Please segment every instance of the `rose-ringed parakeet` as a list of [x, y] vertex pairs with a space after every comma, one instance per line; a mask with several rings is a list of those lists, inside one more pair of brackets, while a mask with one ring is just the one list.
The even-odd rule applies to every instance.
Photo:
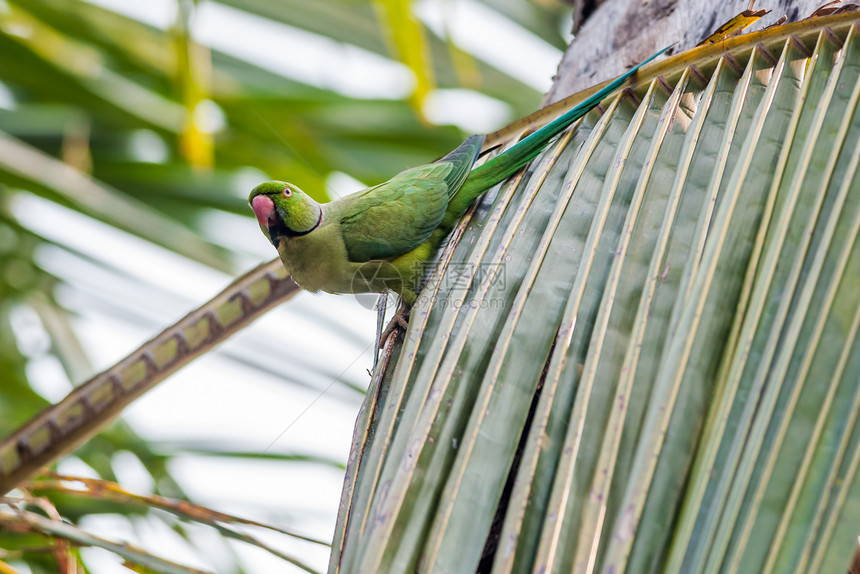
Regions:
[[484, 140], [484, 135], [472, 135], [452, 152], [435, 162], [406, 170], [386, 182], [337, 200], [322, 204], [316, 202], [295, 185], [281, 181], [269, 181], [255, 187], [248, 198], [263, 233], [277, 249], [283, 263], [294, 279], [303, 289], [336, 293], [381, 293], [394, 290], [408, 305], [413, 303], [426, 268], [457, 221], [481, 194], [514, 173], [537, 156], [554, 137], [620, 87], [641, 66], [665, 52], [667, 47], [630, 70], [571, 110], [533, 133], [506, 151], [472, 170]]

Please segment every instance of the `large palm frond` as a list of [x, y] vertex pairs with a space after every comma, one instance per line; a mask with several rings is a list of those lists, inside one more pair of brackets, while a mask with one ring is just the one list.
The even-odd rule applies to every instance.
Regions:
[[860, 42], [856, 15], [797, 23], [691, 51], [643, 71], [638, 86], [591, 114], [536, 161], [533, 169], [508, 182], [481, 204], [432, 277], [403, 342], [391, 348], [389, 368], [376, 377], [356, 430], [330, 572], [490, 571], [495, 572], [836, 572], [846, 569], [857, 540], [860, 446], [860, 177], [857, 172], [860, 141]]

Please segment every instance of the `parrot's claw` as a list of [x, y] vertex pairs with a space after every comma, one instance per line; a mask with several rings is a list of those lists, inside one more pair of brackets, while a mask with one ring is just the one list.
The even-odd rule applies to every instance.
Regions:
[[383, 347], [389, 336], [396, 333], [399, 328], [405, 333], [408, 327], [409, 308], [402, 304], [401, 305], [381, 334], [378, 343], [379, 350]]
[[397, 329], [402, 327], [404, 334], [408, 327], [408, 317], [411, 306], [402, 303], [388, 324], [384, 329], [382, 327], [384, 320], [388, 298], [387, 294], [382, 294], [379, 299], [377, 305], [378, 310], [376, 348], [374, 355], [374, 360], [372, 372], [375, 373], [380, 359], [380, 354], [387, 340], [392, 334], [396, 334]]

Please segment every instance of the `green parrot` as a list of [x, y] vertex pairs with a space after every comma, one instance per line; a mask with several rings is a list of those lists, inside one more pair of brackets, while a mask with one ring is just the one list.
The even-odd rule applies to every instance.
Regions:
[[615, 91], [642, 66], [670, 48], [665, 48], [633, 68], [575, 107], [477, 168], [471, 169], [480, 154], [485, 135], [472, 135], [454, 150], [436, 162], [405, 170], [386, 182], [323, 205], [315, 201], [295, 185], [281, 181], [269, 181], [255, 187], [249, 197], [250, 205], [263, 232], [277, 250], [284, 265], [298, 285], [311, 292], [348, 293], [372, 293], [397, 292], [408, 306], [413, 303], [426, 270], [457, 221], [480, 195], [530, 162], [553, 138]]

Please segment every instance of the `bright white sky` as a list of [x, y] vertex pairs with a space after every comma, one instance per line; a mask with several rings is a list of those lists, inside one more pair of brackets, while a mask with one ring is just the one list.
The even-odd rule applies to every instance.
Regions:
[[[143, 437], [168, 442], [200, 441], [250, 450], [322, 455], [345, 462], [360, 397], [332, 381], [338, 377], [356, 384], [367, 384], [376, 315], [352, 298], [303, 293], [225, 344], [219, 351], [185, 368], [128, 408], [124, 416]], [[111, 275], [62, 249], [46, 247], [38, 255], [40, 264], [70, 285], [59, 293], [60, 300], [77, 314], [75, 325], [96, 371], [110, 366], [152, 335], [220, 291], [232, 278], [36, 197], [20, 196], [12, 208], [23, 224], [84, 254], [117, 267], [127, 278]], [[212, 47], [294, 79], [337, 90], [356, 97], [401, 98], [413, 87], [412, 73], [401, 64], [369, 52], [249, 15], [213, 2], [203, 2], [193, 29], [198, 39]], [[342, 473], [315, 465], [240, 462], [190, 455], [179, 460], [170, 470], [193, 497], [218, 509], [265, 522], [278, 514], [281, 523], [326, 540], [332, 536], [341, 487]], [[457, 44], [541, 91], [546, 91], [562, 53], [473, 0], [456, 0], [449, 28]], [[194, 539], [212, 551], [202, 555], [156, 521], [139, 521], [134, 528], [122, 518], [107, 516], [91, 519], [85, 526], [107, 538], [132, 540], [168, 559], [222, 573], [232, 561], [204, 527], [195, 532]], [[490, 131], [510, 119], [507, 105], [469, 90], [440, 90], [428, 100], [428, 113], [436, 123], [458, 123], [469, 131]], [[58, 363], [47, 354], [46, 336], [34, 314], [24, 308], [15, 316], [16, 332], [31, 360], [28, 369], [37, 390], [51, 400], [59, 400], [72, 388]], [[246, 249], [245, 269], [275, 256], [272, 249], [249, 219], [217, 214], [207, 227], [213, 240]], [[176, 0], [88, 0], [164, 29], [173, 21]], [[123, 484], [132, 490], [148, 491], [152, 481], [133, 455], [117, 453], [114, 467]], [[279, 559], [242, 544], [230, 545], [256, 572], [299, 572]], [[115, 555], [92, 549], [83, 551], [95, 574], [128, 573]], [[271, 540], [324, 571], [328, 556], [322, 547], [285, 544], [283, 536]], [[430, 28], [440, 29], [443, 22], [439, 0], [420, 0], [417, 12]], [[344, 174], [335, 174], [330, 184], [343, 194], [361, 185]], [[86, 475], [92, 472], [72, 458], [61, 471]], [[235, 358], [266, 367], [267, 373], [237, 362]], [[282, 376], [306, 386], [285, 385]], [[284, 58], [282, 54], [299, 53], [301, 58]]]

